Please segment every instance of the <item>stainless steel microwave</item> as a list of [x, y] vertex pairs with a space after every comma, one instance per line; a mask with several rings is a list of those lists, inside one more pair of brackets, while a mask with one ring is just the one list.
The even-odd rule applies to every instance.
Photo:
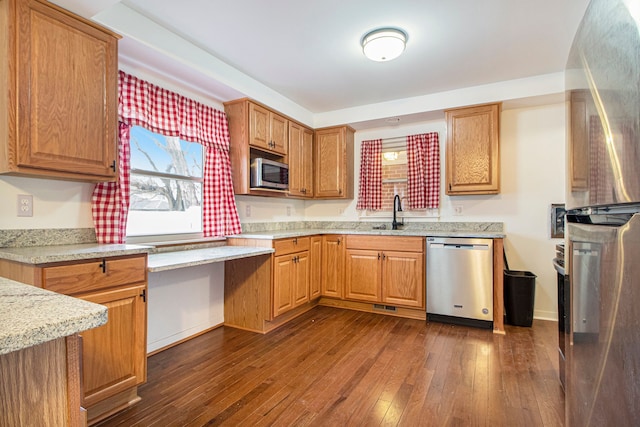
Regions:
[[251, 164], [251, 180], [250, 178], [251, 188], [259, 188], [283, 190], [288, 190], [289, 186], [289, 174], [288, 165], [267, 159], [261, 158], [254, 158]]

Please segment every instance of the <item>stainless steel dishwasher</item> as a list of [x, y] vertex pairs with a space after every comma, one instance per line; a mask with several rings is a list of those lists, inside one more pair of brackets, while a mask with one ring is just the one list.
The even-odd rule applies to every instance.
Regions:
[[465, 238], [444, 238], [428, 237], [426, 252], [426, 302], [428, 319], [473, 326], [492, 328], [493, 324], [493, 239]]

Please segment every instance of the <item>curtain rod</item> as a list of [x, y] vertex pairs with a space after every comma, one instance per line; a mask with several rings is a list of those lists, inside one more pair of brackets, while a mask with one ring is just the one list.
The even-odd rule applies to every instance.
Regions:
[[[396, 145], [406, 144], [407, 136], [418, 135], [422, 133], [417, 133], [419, 134], [416, 134], [401, 136], [385, 138], [380, 138], [382, 141], [383, 145], [387, 146], [392, 145]], [[422, 132], [425, 133], [433, 133], [431, 132]], [[434, 131], [436, 133], [440, 133], [435, 131]]]

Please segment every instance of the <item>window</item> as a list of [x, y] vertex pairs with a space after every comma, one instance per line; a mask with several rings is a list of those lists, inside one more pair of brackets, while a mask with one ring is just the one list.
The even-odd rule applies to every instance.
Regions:
[[202, 144], [183, 141], [177, 137], [170, 137], [154, 133], [140, 126], [132, 126], [130, 134], [131, 162], [130, 205], [127, 226], [127, 236], [197, 233], [202, 233], [202, 202], [204, 151]]

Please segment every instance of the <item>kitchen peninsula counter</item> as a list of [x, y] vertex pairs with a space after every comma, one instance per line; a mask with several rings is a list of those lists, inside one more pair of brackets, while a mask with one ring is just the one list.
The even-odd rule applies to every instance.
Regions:
[[0, 277], [0, 354], [5, 354], [74, 334], [103, 325], [107, 322], [107, 308], [104, 306], [53, 292], [40, 288]]

